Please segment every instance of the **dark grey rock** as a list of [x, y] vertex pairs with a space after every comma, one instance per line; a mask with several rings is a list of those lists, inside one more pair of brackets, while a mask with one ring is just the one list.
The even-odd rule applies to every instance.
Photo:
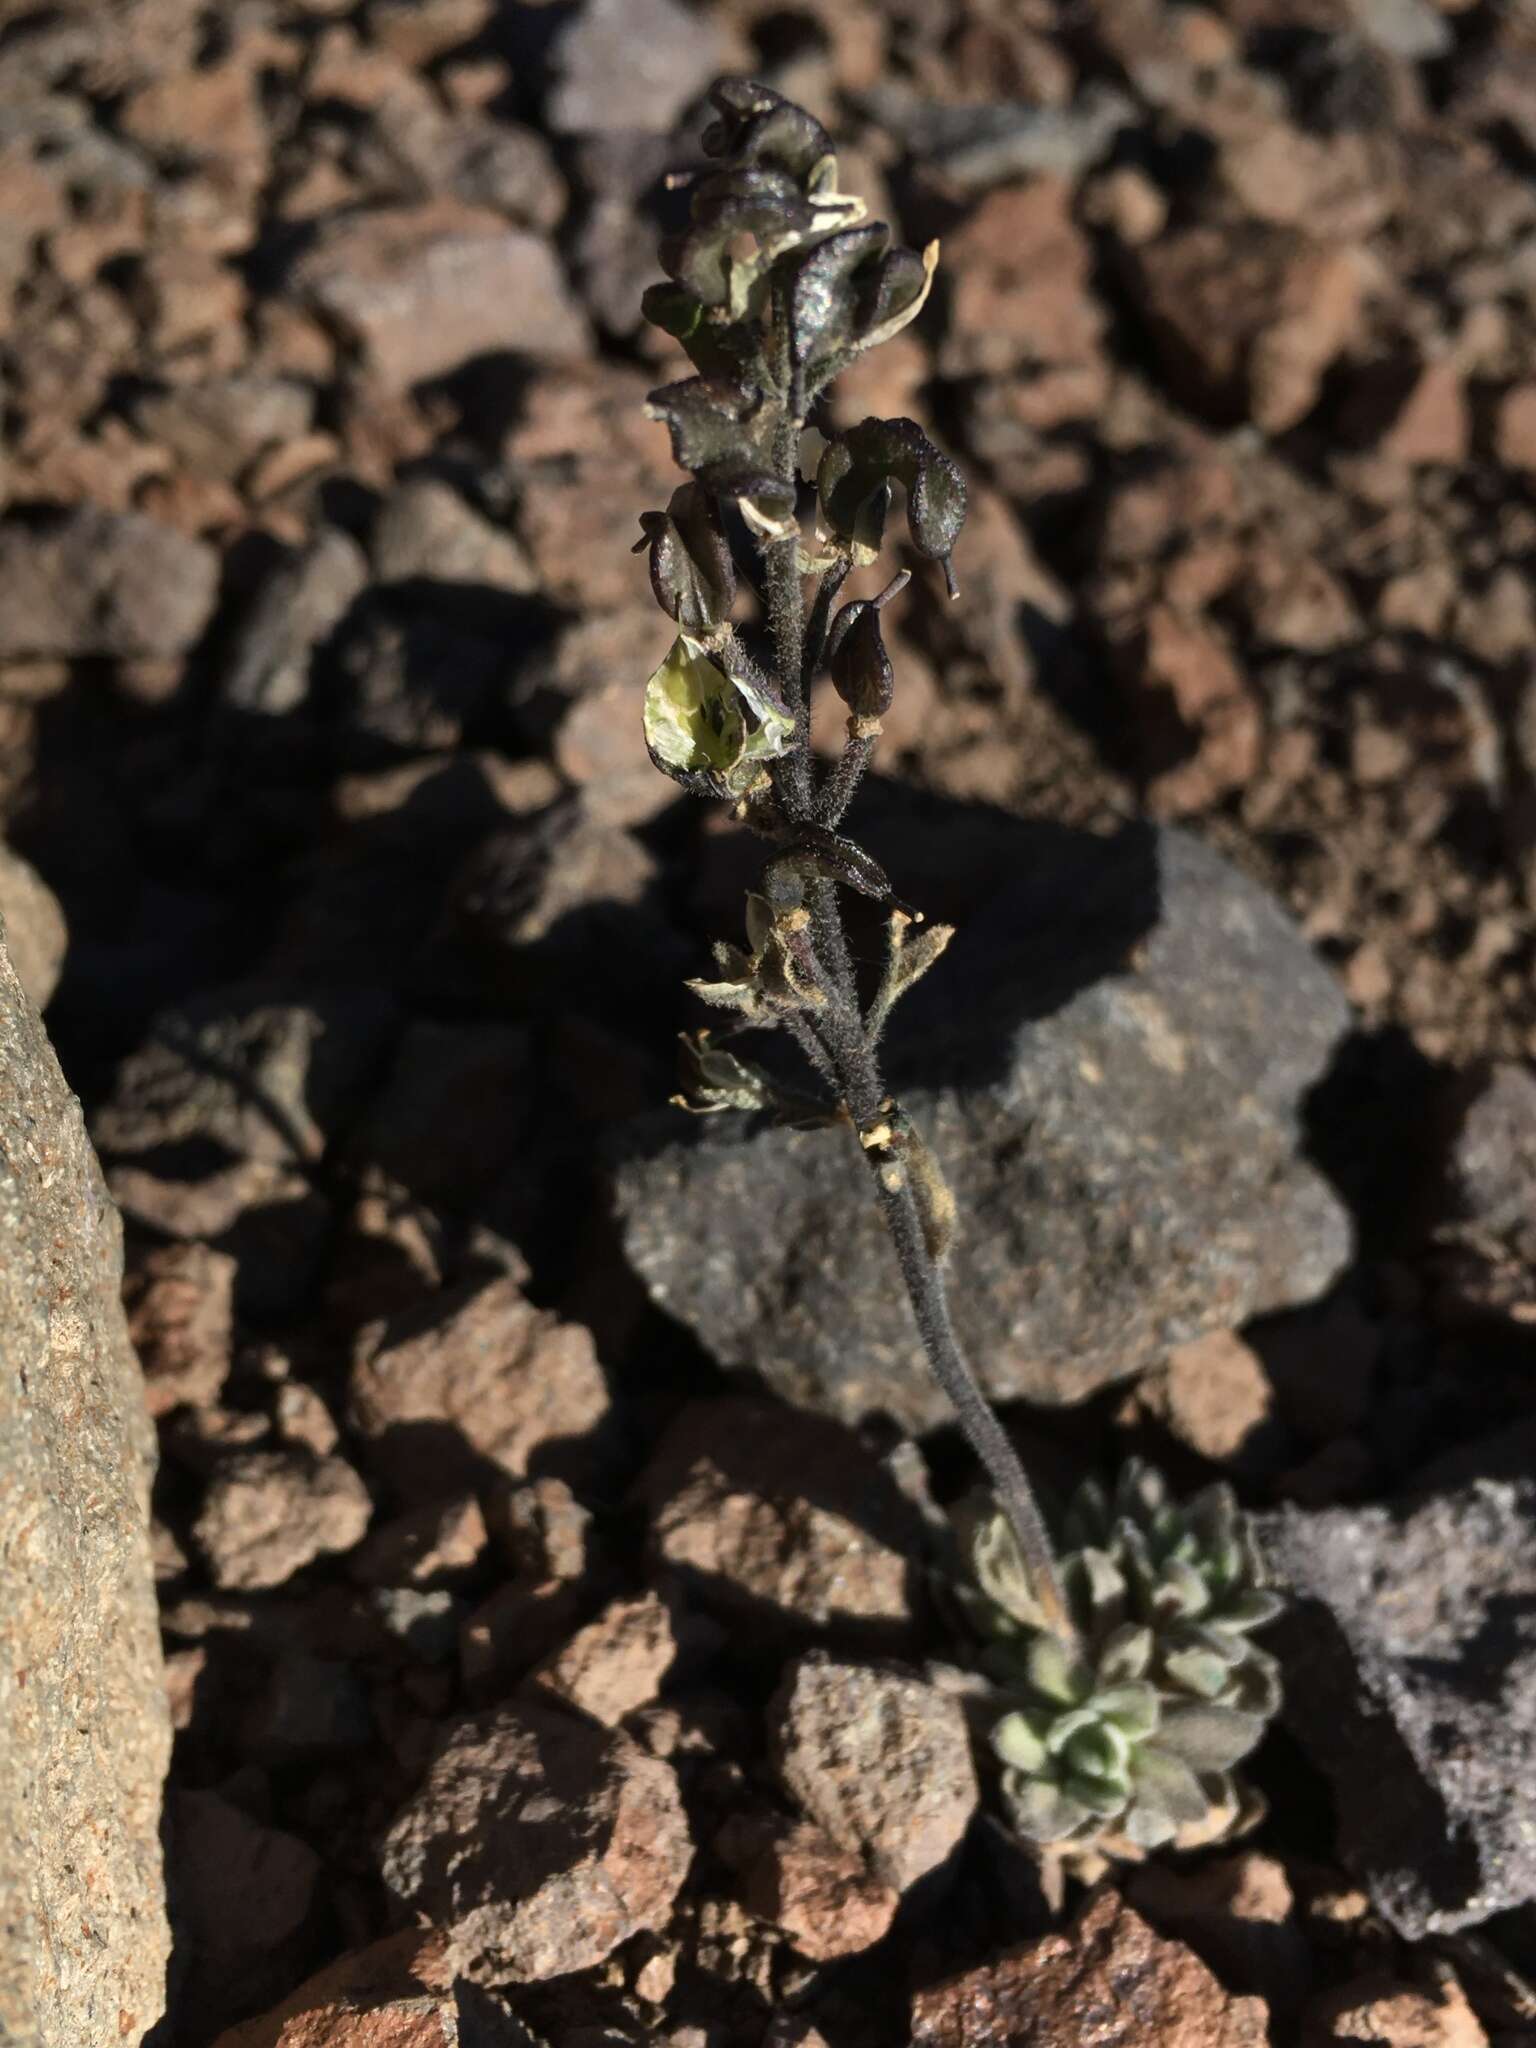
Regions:
[[[1348, 1219], [1327, 1183], [1303, 1157], [1302, 1106], [1349, 1025], [1343, 994], [1273, 898], [1190, 838], [1138, 828], [1109, 839], [1015, 828], [1013, 881], [963, 927], [949, 954], [896, 1015], [891, 1074], [957, 1195], [962, 1233], [950, 1267], [954, 1313], [963, 1340], [994, 1397], [1070, 1402], [1142, 1369], [1176, 1343], [1321, 1294], [1351, 1255]], [[784, 1396], [849, 1419], [884, 1410], [915, 1431], [945, 1420], [948, 1410], [923, 1365], [908, 1306], [860, 1162], [846, 1136], [748, 1127], [731, 1117], [699, 1131], [661, 1122], [630, 1134], [634, 1154], [615, 1173], [626, 1252], [659, 1303], [693, 1329], [722, 1365], [758, 1371]], [[923, 851], [909, 833], [908, 870]]]
[[0, 528], [0, 658], [171, 657], [185, 652], [200, 637], [214, 608], [219, 580], [219, 557], [212, 548], [140, 513], [116, 514], [85, 505], [67, 513], [35, 521], [7, 520]]
[[161, 1790], [171, 1745], [152, 1578], [148, 1496], [155, 1444], [121, 1303], [121, 1230], [72, 1097], [42, 1026], [0, 943], [0, 1559], [0, 2038], [21, 2048], [134, 2048], [162, 2014], [169, 1947], [159, 1831]]
[[1118, 130], [1136, 123], [1139, 111], [1128, 95], [1104, 84], [1093, 84], [1069, 107], [1044, 107], [1021, 101], [997, 101], [986, 104], [947, 105], [922, 99], [898, 87], [887, 86], [864, 97], [870, 111], [918, 157], [949, 184], [966, 192], [981, 192], [1012, 178], [1040, 173], [1076, 180], [1108, 153]]
[[1536, 1289], [1536, 1074], [1513, 1062], [1490, 1064], [1466, 1076], [1457, 1089], [1452, 1126], [1434, 1196], [1440, 1216], [1434, 1265], [1443, 1312], [1472, 1318], [1488, 1333], [1492, 1318], [1507, 1318], [1517, 1343], [1524, 1338]]
[[732, 51], [716, 22], [672, 0], [587, 0], [559, 40], [553, 62], [558, 81], [545, 106], [549, 125], [559, 134], [618, 128], [651, 133], [670, 132], [680, 114], [727, 65]]
[[346, 534], [335, 530], [323, 533], [293, 561], [277, 570], [263, 585], [235, 638], [220, 689], [224, 700], [233, 710], [279, 717], [295, 710], [308, 696], [310, 664], [315, 650], [329, 637], [368, 583], [368, 567], [361, 550]]
[[451, 486], [435, 478], [415, 478], [398, 485], [383, 506], [373, 532], [372, 550], [376, 573], [383, 583], [424, 579], [442, 583], [483, 586], [515, 594], [527, 594], [537, 590], [538, 574], [520, 543], [474, 510]]
[[509, 1166], [526, 1123], [531, 1091], [529, 1034], [516, 1025], [440, 1023], [424, 1019], [408, 1027], [400, 1043], [391, 1075], [357, 1133], [354, 1150], [358, 1159], [380, 1167], [420, 1199], [462, 1210], [474, 1207]]
[[1287, 1722], [1332, 1782], [1338, 1804], [1340, 1852], [1367, 1885], [1378, 1909], [1409, 1940], [1464, 1927], [1536, 1898], [1536, 1783], [1529, 1764], [1536, 1747], [1536, 1479], [1480, 1480], [1407, 1507], [1336, 1508], [1312, 1513], [1292, 1508], [1262, 1520], [1259, 1534], [1274, 1573], [1299, 1599], [1270, 1641], [1286, 1672]]

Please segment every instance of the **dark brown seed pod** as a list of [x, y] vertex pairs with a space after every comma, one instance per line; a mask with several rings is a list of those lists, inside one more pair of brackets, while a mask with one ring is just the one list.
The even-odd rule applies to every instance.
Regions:
[[894, 671], [883, 641], [878, 608], [871, 602], [859, 601], [844, 607], [833, 623], [830, 639], [830, 671], [835, 689], [850, 711], [860, 718], [879, 719], [890, 709], [894, 691]]

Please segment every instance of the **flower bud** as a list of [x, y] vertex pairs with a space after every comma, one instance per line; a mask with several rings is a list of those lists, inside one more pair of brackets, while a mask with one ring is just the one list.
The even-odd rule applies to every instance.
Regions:
[[856, 717], [879, 719], [889, 710], [893, 698], [894, 678], [891, 661], [883, 643], [878, 609], [872, 602], [860, 601], [845, 606], [834, 621], [830, 638], [830, 671], [836, 692]]

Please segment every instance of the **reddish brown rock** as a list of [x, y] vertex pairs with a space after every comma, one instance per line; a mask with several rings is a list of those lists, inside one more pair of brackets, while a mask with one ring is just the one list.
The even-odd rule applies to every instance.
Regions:
[[1025, 184], [1005, 186], [987, 195], [958, 232], [945, 240], [945, 262], [953, 300], [948, 335], [939, 364], [947, 376], [1008, 373], [1023, 364], [1059, 364], [1093, 357], [1105, 317], [1089, 287], [1091, 245], [1072, 219], [1072, 187], [1065, 179], [1042, 177]]
[[606, 1382], [587, 1330], [533, 1307], [510, 1278], [455, 1289], [401, 1315], [365, 1326], [357, 1338], [350, 1384], [350, 1418], [368, 1446], [368, 1458], [406, 1501], [420, 1501], [456, 1487], [472, 1486], [493, 1467], [516, 1479], [527, 1475], [531, 1459], [574, 1446], [602, 1423], [610, 1407]]
[[901, 1893], [944, 1864], [962, 1839], [977, 1805], [978, 1789], [967, 1726], [960, 1702], [899, 1666], [852, 1664], [815, 1651], [794, 1665], [768, 1711], [777, 1774], [791, 1796], [837, 1847], [861, 1857], [874, 1877]]
[[372, 1512], [372, 1502], [362, 1480], [345, 1461], [290, 1450], [245, 1452], [219, 1464], [193, 1532], [216, 1584], [227, 1589], [252, 1590], [279, 1585], [320, 1555], [348, 1550], [363, 1536]]
[[178, 1899], [203, 1949], [217, 1956], [231, 1956], [281, 1942], [304, 1924], [320, 1869], [318, 1856], [295, 1836], [263, 1825], [214, 1791], [179, 1790], [173, 1797], [174, 1863]]
[[478, 356], [510, 352], [572, 358], [581, 354], [587, 341], [584, 317], [571, 297], [555, 254], [545, 237], [513, 229], [488, 209], [439, 198], [415, 206], [342, 215], [324, 227], [295, 267], [292, 289], [334, 324], [359, 352], [366, 371], [395, 391], [446, 374]]
[[758, 1399], [722, 1399], [691, 1404], [670, 1428], [639, 1485], [651, 1517], [651, 1544], [659, 1560], [682, 1574], [690, 1596], [728, 1622], [760, 1631], [764, 1640], [859, 1639], [898, 1648], [912, 1632], [909, 1580], [917, 1535], [911, 1511], [889, 1478], [851, 1432], [826, 1420]]
[[233, 1293], [237, 1262], [203, 1243], [192, 1242], [158, 1246], [135, 1260], [124, 1285], [130, 1335], [144, 1369], [146, 1401], [152, 1415], [161, 1415], [180, 1405], [205, 1406], [215, 1403], [230, 1369], [233, 1334]]
[[213, 2048], [462, 2048], [448, 1937], [438, 1931], [412, 1928], [348, 1954], [311, 1977], [274, 2010], [230, 2028], [219, 2037]]
[[913, 2000], [911, 2048], [1068, 2048], [1068, 2044], [1111, 2048], [1268, 2048], [1266, 2009], [1259, 1998], [1231, 1997], [1188, 1948], [1161, 1939], [1110, 1889], [1091, 1898], [1070, 1930], [1003, 1953], [990, 1963], [918, 1994]]
[[383, 1876], [397, 1896], [449, 1933], [456, 1968], [476, 1982], [529, 1982], [589, 1968], [638, 1931], [665, 1926], [693, 1851], [675, 1777], [668, 1765], [642, 1751], [628, 1737], [557, 1707], [524, 1702], [448, 1725], [421, 1787], [390, 1828], [383, 1850]]
[[1294, 2010], [1311, 1983], [1312, 1961], [1309, 1944], [1295, 1914], [1295, 1899], [1285, 1869], [1276, 1859], [1250, 1849], [1179, 1867], [1154, 1857], [1134, 1873], [1127, 1888], [1130, 1903], [1165, 1937], [1189, 1943], [1229, 1989], [1266, 1996], [1273, 2003]]
[[606, 1727], [616, 1727], [626, 1716], [655, 1700], [677, 1656], [678, 1646], [670, 1611], [654, 1590], [636, 1597], [614, 1601], [590, 1623], [576, 1632], [557, 1653], [534, 1672], [531, 1683]]
[[1362, 294], [1361, 268], [1354, 250], [1315, 241], [1299, 230], [1251, 222], [1236, 226], [1198, 225], [1164, 236], [1135, 252], [1131, 274], [1171, 378], [1191, 404], [1217, 418], [1250, 417], [1267, 432], [1278, 433], [1296, 424], [1315, 404], [1323, 373], [1358, 331]]
[[1411, 467], [1435, 464], [1456, 465], [1466, 461], [1471, 437], [1471, 415], [1458, 364], [1447, 356], [1424, 364], [1414, 372], [1386, 430], [1375, 443], [1378, 454]]
[[890, 1927], [900, 1900], [897, 1890], [871, 1875], [859, 1853], [839, 1846], [818, 1826], [802, 1823], [776, 1832], [745, 1870], [742, 1881], [742, 1898], [751, 1911], [780, 1929], [801, 1954], [818, 1963], [861, 1952], [881, 1940]]
[[472, 1571], [482, 1556], [488, 1538], [480, 1502], [472, 1494], [415, 1509], [372, 1530], [351, 1562], [352, 1575], [364, 1584], [427, 1589], [450, 1585]]
[[1536, 382], [1516, 384], [1504, 392], [1498, 403], [1494, 429], [1494, 445], [1499, 461], [1509, 468], [1536, 471]]
[[1261, 1359], [1235, 1332], [1216, 1331], [1175, 1348], [1162, 1371], [1150, 1376], [1141, 1389], [1142, 1402], [1184, 1445], [1217, 1463], [1239, 1462], [1256, 1450], [1263, 1433], [1273, 1424], [1274, 1392]]
[[1304, 2016], [1302, 2048], [1487, 2048], [1488, 2036], [1454, 1976], [1447, 1970], [1434, 1989], [1423, 1989], [1398, 1981], [1385, 1971], [1362, 1976], [1314, 2000]]
[[1175, 817], [1199, 810], [1226, 793], [1247, 785], [1257, 766], [1262, 737], [1262, 714], [1234, 661], [1212, 629], [1165, 603], [1149, 610], [1141, 634], [1130, 644], [1139, 651], [1132, 668], [1141, 688], [1164, 693], [1182, 728], [1196, 736], [1194, 756], [1156, 774], [1148, 787], [1148, 803], [1160, 817]]

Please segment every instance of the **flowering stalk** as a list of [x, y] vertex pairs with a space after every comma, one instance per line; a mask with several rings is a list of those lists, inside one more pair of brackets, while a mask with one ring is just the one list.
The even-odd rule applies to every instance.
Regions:
[[[884, 1083], [878, 1046], [893, 1005], [941, 955], [953, 933], [898, 904], [878, 863], [841, 829], [893, 701], [894, 676], [881, 631], [882, 610], [910, 580], [903, 572], [872, 599], [838, 604], [848, 576], [878, 559], [896, 486], [903, 488], [910, 541], [919, 557], [938, 563], [954, 596], [951, 555], [966, 513], [963, 477], [912, 420], [867, 418], [846, 432], [807, 436], [822, 395], [841, 369], [914, 319], [927, 298], [939, 252], [892, 247], [886, 226], [866, 221], [864, 201], [838, 190], [836, 158], [819, 122], [763, 85], [730, 80], [711, 94], [719, 116], [702, 137], [711, 165], [692, 184], [689, 226], [660, 249], [667, 280], [645, 294], [646, 316], [681, 342], [697, 373], [652, 393], [648, 410], [669, 425], [675, 459], [692, 477], [641, 522], [655, 596], [679, 631], [646, 688], [645, 737], [654, 763], [690, 792], [723, 800], [772, 846], [759, 889], [747, 897], [747, 948], [716, 945], [717, 977], [691, 984], [706, 1002], [737, 1015], [721, 1043], [706, 1031], [685, 1039], [685, 1106], [702, 1113], [743, 1108], [851, 1126], [869, 1169], [929, 1361], [990, 1481], [1028, 1572], [1044, 1625], [1069, 1641], [1077, 1635], [1033, 1489], [955, 1338], [944, 1267], [955, 1236], [955, 1204], [931, 1151]], [[818, 1112], [732, 1048], [748, 1028], [783, 1028], [795, 1040], [830, 1098]], [[844, 931], [840, 890], [876, 899], [889, 911], [885, 972], [872, 995], [860, 993]], [[812, 688], [825, 673], [849, 712], [841, 759], [819, 775], [810, 750]], [[766, 647], [734, 625], [738, 548], [755, 551], [768, 628]], [[815, 540], [808, 546], [799, 521], [802, 449], [817, 439]]]

